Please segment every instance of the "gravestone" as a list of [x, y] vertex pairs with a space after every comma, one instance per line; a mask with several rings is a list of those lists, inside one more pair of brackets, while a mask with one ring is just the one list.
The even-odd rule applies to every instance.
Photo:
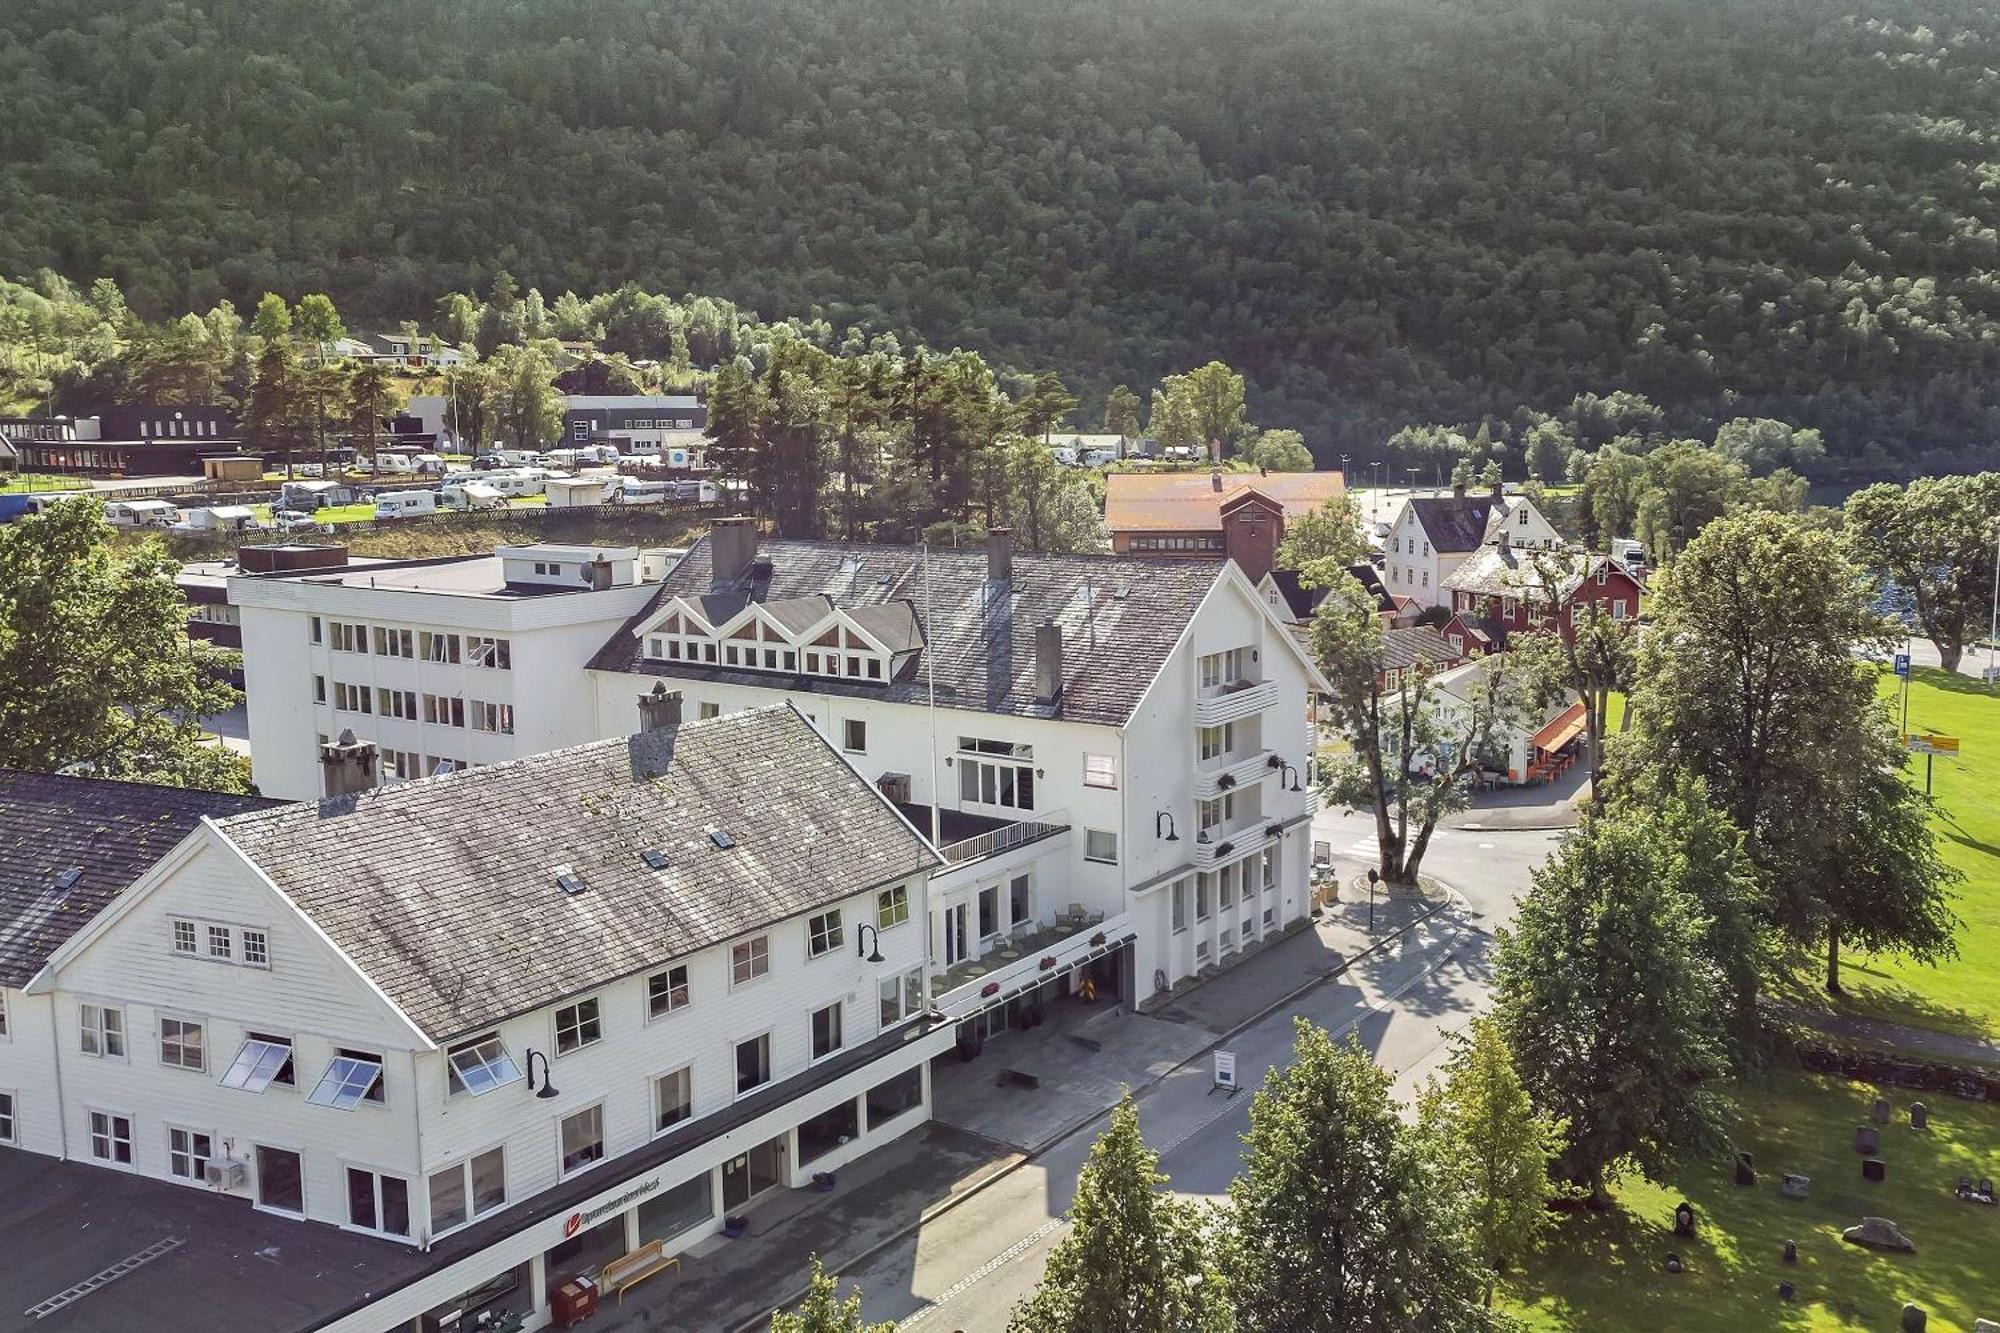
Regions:
[[1735, 1173], [1735, 1183], [1740, 1186], [1753, 1186], [1757, 1178], [1754, 1170], [1752, 1154], [1748, 1151], [1740, 1151], [1736, 1154]]
[[1782, 1258], [1784, 1263], [1795, 1265], [1798, 1261], [1798, 1254], [1796, 1241], [1788, 1238], [1784, 1245]]
[[1904, 1333], [1923, 1333], [1927, 1326], [1927, 1312], [1917, 1305], [1906, 1303], [1903, 1307], [1900, 1326]]
[[1927, 1106], [1921, 1102], [1913, 1102], [1910, 1107], [1910, 1124], [1911, 1128], [1920, 1130], [1927, 1129]]
[[1811, 1181], [1809, 1177], [1801, 1174], [1787, 1173], [1782, 1177], [1781, 1190], [1786, 1198], [1803, 1199], [1809, 1197]]
[[1879, 1149], [1879, 1130], [1872, 1125], [1859, 1125], [1854, 1130], [1854, 1150], [1863, 1155], [1874, 1155]]
[[1901, 1252], [1914, 1252], [1916, 1247], [1913, 1241], [1902, 1232], [1892, 1220], [1868, 1215], [1857, 1225], [1842, 1230], [1843, 1241], [1872, 1248]]
[[1679, 1254], [1669, 1253], [1666, 1257], [1664, 1267], [1666, 1272], [1670, 1274], [1679, 1274], [1685, 1269]]
[[1887, 1124], [1891, 1117], [1891, 1104], [1886, 1098], [1876, 1098], [1871, 1105], [1870, 1118], [1875, 1124]]
[[1862, 1175], [1865, 1180], [1876, 1183], [1884, 1181], [1886, 1177], [1886, 1163], [1880, 1157], [1871, 1157], [1864, 1160], [1862, 1164]]
[[1787, 1281], [1781, 1283], [1777, 1291], [1781, 1300], [1788, 1303], [1792, 1301], [1796, 1293], [1796, 1290], [1793, 1283]]
[[1674, 1235], [1684, 1238], [1692, 1238], [1695, 1233], [1695, 1217], [1691, 1204], [1683, 1200], [1677, 1207], [1674, 1214]]
[[1982, 1318], [1977, 1318], [1973, 1327], [1973, 1333], [2000, 1333], [2000, 1321], [1995, 1321]]

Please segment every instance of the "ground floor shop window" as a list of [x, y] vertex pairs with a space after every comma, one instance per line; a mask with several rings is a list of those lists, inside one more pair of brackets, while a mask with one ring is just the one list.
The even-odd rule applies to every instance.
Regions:
[[923, 1099], [922, 1070], [918, 1065], [869, 1089], [866, 1095], [868, 1125], [872, 1129], [921, 1104]]
[[432, 1319], [442, 1328], [479, 1329], [482, 1315], [499, 1315], [525, 1312], [529, 1303], [529, 1262], [524, 1262], [426, 1313], [425, 1327], [430, 1327]]
[[595, 1271], [605, 1264], [627, 1253], [623, 1213], [613, 1213], [604, 1221], [565, 1240], [546, 1252], [546, 1290], [552, 1294], [578, 1276]]
[[670, 1239], [713, 1220], [714, 1212], [712, 1172], [705, 1172], [700, 1175], [657, 1194], [639, 1205], [638, 1218], [641, 1242]]
[[798, 1125], [798, 1159], [801, 1164], [809, 1163], [859, 1136], [858, 1102], [851, 1097]]

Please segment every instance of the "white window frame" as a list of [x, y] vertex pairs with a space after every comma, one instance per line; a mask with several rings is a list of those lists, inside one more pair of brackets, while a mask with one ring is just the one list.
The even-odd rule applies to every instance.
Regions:
[[875, 927], [879, 931], [885, 931], [908, 922], [911, 914], [908, 884], [899, 884], [877, 891]]
[[[199, 1186], [205, 1186], [205, 1175], [202, 1169], [209, 1161], [220, 1160], [214, 1149], [218, 1136], [212, 1130], [196, 1129], [185, 1125], [170, 1124], [166, 1127], [168, 1178]], [[194, 1141], [197, 1137], [208, 1141], [208, 1153], [202, 1154], [194, 1152]], [[186, 1157], [190, 1165], [190, 1171], [186, 1173], [176, 1170], [176, 1157]], [[187, 1135], [188, 1147], [185, 1151], [176, 1149], [175, 1135]]]
[[13, 1089], [0, 1089], [0, 1103], [4, 1103], [4, 1108], [0, 1108], [0, 1144], [18, 1145], [20, 1138], [20, 1104], [18, 1095]]
[[[177, 956], [201, 957], [201, 932], [198, 924], [190, 918], [174, 917], [170, 919], [170, 951]], [[184, 936], [186, 941], [186, 948], [181, 947]]]
[[[426, 1221], [433, 1239], [460, 1229], [508, 1206], [511, 1198], [510, 1170], [505, 1144], [496, 1144], [467, 1154], [457, 1160], [426, 1172], [423, 1177]], [[431, 1179], [449, 1171], [457, 1171], [463, 1196], [465, 1215], [460, 1221], [441, 1227], [432, 1207]], [[473, 1162], [496, 1153], [500, 1155], [502, 1198], [483, 1210], [478, 1207], [474, 1185]]]
[[[692, 987], [688, 964], [682, 963], [668, 966], [649, 975], [646, 984], [646, 1012], [649, 1021], [669, 1016], [690, 1007], [692, 1002]], [[666, 978], [664, 1006], [656, 1007], [654, 983], [661, 978]], [[675, 973], [681, 974], [677, 985], [673, 979]], [[674, 996], [677, 991], [680, 997], [677, 1001]]]
[[[592, 995], [581, 998], [556, 1008], [552, 1016], [553, 1034], [552, 1048], [558, 1057], [576, 1053], [603, 1042], [603, 1007], [598, 996]], [[564, 1036], [566, 1028], [572, 1033], [571, 1044], [565, 1047]], [[565, 1025], [564, 1014], [571, 1015], [571, 1021]], [[593, 1029], [595, 1034], [586, 1037], [586, 1033]]]
[[[808, 1043], [809, 1063], [815, 1064], [837, 1056], [846, 1050], [844, 1001], [837, 999], [810, 1012], [808, 1016]], [[824, 1052], [816, 1051], [818, 1022], [821, 1016], [828, 1013], [832, 1014], [830, 1035], [834, 1038], [831, 1047]]]
[[[600, 1100], [555, 1117], [555, 1128], [559, 1173], [559, 1178], [566, 1180], [582, 1174], [609, 1160], [604, 1102]], [[566, 1163], [565, 1132], [570, 1122], [589, 1115], [595, 1115], [597, 1156], [572, 1167]]]
[[[336, 1110], [352, 1111], [365, 1104], [379, 1106], [386, 1105], [386, 1072], [383, 1059], [378, 1055], [368, 1058], [357, 1048], [336, 1048], [305, 1100], [308, 1104]], [[335, 1083], [333, 1094], [324, 1100], [320, 1100], [320, 1090], [327, 1086], [336, 1064], [343, 1062], [358, 1066], [374, 1065], [375, 1076], [351, 1105], [343, 1106], [339, 1104], [338, 1095], [346, 1080]]]
[[[731, 989], [751, 984], [769, 974], [769, 934], [760, 934], [732, 943], [730, 949]], [[742, 957], [737, 956], [739, 950], [744, 951]]]
[[[159, 1067], [206, 1075], [208, 1069], [207, 1054], [208, 1047], [205, 1021], [197, 1020], [176, 1014], [163, 1013], [158, 1016], [159, 1026], [156, 1036], [156, 1049]], [[198, 1035], [197, 1043], [201, 1059], [200, 1064], [195, 1066], [169, 1061], [166, 1057], [168, 1039], [165, 1028], [169, 1022], [178, 1024], [184, 1028], [192, 1028]], [[185, 1051], [186, 1044], [184, 1031], [177, 1045]]]
[[[89, 1160], [111, 1169], [138, 1172], [136, 1144], [136, 1119], [130, 1112], [115, 1112], [99, 1106], [87, 1106], [84, 1126]], [[100, 1155], [97, 1150], [99, 1135], [95, 1122], [97, 1116], [105, 1117], [104, 1141], [111, 1152], [107, 1155]], [[115, 1148], [120, 1141], [126, 1146], [127, 1160], [122, 1162], [116, 1159]], [[124, 1121], [124, 1136], [121, 1140], [116, 1133], [116, 1121]]]
[[[417, 1230], [416, 1183], [400, 1172], [383, 1169], [370, 1164], [342, 1159], [339, 1164], [343, 1219], [339, 1225], [345, 1231], [397, 1241], [412, 1241]], [[353, 1220], [348, 1174], [351, 1170], [372, 1176], [374, 1207], [377, 1223], [381, 1222], [384, 1214], [382, 1185], [385, 1178], [401, 1181], [405, 1190], [404, 1212], [409, 1229], [403, 1232], [387, 1230], [378, 1225], [374, 1227], [363, 1226]], [[429, 1191], [425, 1180], [426, 1199]]]
[[1086, 752], [1083, 756], [1083, 786], [1091, 788], [1116, 790], [1118, 786], [1117, 758], [1115, 754], [1094, 754]]
[[[514, 1060], [499, 1030], [495, 1028], [476, 1036], [448, 1045], [444, 1052], [447, 1077], [447, 1098], [458, 1096], [478, 1097], [513, 1083], [525, 1077], [518, 1062]], [[511, 1070], [511, 1076], [501, 1077], [476, 1090], [471, 1087], [454, 1055], [462, 1050], [478, 1056], [478, 1068], [490, 1075], [504, 1069]], [[489, 1043], [497, 1050], [498, 1057], [479, 1051]]]
[[[122, 1006], [84, 1001], [79, 1004], [78, 1013], [80, 1053], [91, 1058], [129, 1060], [129, 1032]], [[103, 1021], [106, 1014], [117, 1016], [116, 1024], [106, 1025]], [[98, 1047], [95, 1051], [88, 1048], [85, 1043], [94, 1038]], [[99, 1020], [94, 1024], [89, 1021], [89, 1015], [93, 1010]], [[114, 1052], [108, 1049], [114, 1036], [118, 1050]]]
[[[776, 1081], [775, 1064], [771, 1031], [767, 1029], [731, 1042], [729, 1048], [729, 1065], [733, 1101], [752, 1095]], [[763, 1041], [763, 1054], [764, 1078], [758, 1083], [747, 1089], [742, 1088], [740, 1080], [741, 1068], [738, 1059], [741, 1046], [759, 1041]]]
[[809, 916], [806, 923], [806, 952], [808, 960], [815, 960], [838, 952], [844, 947], [844, 924], [841, 907], [835, 906]]
[[[1084, 859], [1090, 863], [1114, 865], [1119, 864], [1118, 847], [1118, 835], [1114, 830], [1091, 829], [1086, 828], [1085, 832], [1084, 847]], [[1091, 849], [1093, 837], [1109, 838], [1110, 842], [1110, 852], [1108, 856], [1093, 854]]]
[[845, 753], [862, 754], [867, 753], [867, 724], [865, 719], [843, 718], [842, 724], [841, 748]]
[[[687, 1064], [654, 1076], [650, 1081], [652, 1100], [652, 1135], [658, 1137], [695, 1118], [692, 1079], [692, 1064]], [[669, 1123], [662, 1123], [665, 1104], [661, 1095], [663, 1082], [678, 1077], [685, 1100], [685, 1113]]]

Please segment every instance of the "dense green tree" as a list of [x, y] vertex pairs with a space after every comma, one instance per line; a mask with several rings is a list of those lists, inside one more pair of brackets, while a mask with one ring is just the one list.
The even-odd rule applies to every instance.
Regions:
[[1547, 483], [1560, 483], [1566, 479], [1569, 457], [1575, 449], [1574, 441], [1560, 421], [1544, 420], [1533, 425], [1528, 431], [1524, 443], [1528, 477]]
[[1362, 1333], [1367, 1330], [1453, 1333], [1487, 1326], [1481, 1295], [1487, 1282], [1461, 1192], [1452, 1178], [1467, 1164], [1451, 1164], [1402, 1122], [1390, 1093], [1393, 1074], [1374, 1062], [1351, 1036], [1342, 1044], [1300, 1017], [1291, 1064], [1273, 1068], [1252, 1101], [1243, 1170], [1230, 1184], [1231, 1218], [1230, 1273], [1239, 1322], [1262, 1333]]
[[229, 710], [242, 696], [228, 685], [219, 649], [186, 636], [186, 605], [176, 581], [179, 565], [156, 544], [114, 545], [99, 501], [83, 497], [0, 527], [0, 743], [0, 766], [43, 772], [82, 772], [97, 776], [239, 792], [248, 790], [248, 763], [204, 734], [201, 718]]
[[1820, 431], [1810, 428], [1800, 429], [1787, 422], [1763, 418], [1736, 418], [1717, 427], [1714, 440], [1716, 450], [1754, 475], [1768, 474], [1782, 468], [1801, 473], [1811, 473], [1822, 465], [1826, 452]]
[[390, 373], [384, 362], [369, 359], [355, 367], [346, 385], [352, 422], [362, 439], [363, 452], [371, 471], [375, 471], [382, 419], [400, 407], [400, 397], [394, 390]]
[[1060, 466], [1044, 443], [1020, 437], [1005, 449], [1005, 494], [995, 516], [1014, 526], [1019, 541], [1029, 549], [1057, 553], [1100, 553], [1110, 550], [1110, 537], [1085, 475], [1076, 469]]
[[284, 452], [286, 476], [291, 477], [295, 453], [310, 406], [305, 377], [289, 338], [281, 336], [264, 340], [254, 363], [253, 376], [245, 403], [244, 424], [251, 438], [265, 450], [280, 449]]
[[816, 1252], [810, 1258], [810, 1271], [807, 1294], [794, 1311], [774, 1310], [770, 1323], [770, 1333], [895, 1333], [894, 1322], [868, 1323], [861, 1317], [861, 1293], [852, 1290], [844, 1300], [839, 1296], [837, 1278], [826, 1273]]
[[1547, 1207], [1554, 1194], [1548, 1167], [1562, 1150], [1566, 1125], [1534, 1106], [1500, 1029], [1490, 1017], [1473, 1018], [1456, 1041], [1442, 1086], [1431, 1085], [1420, 1104], [1421, 1121], [1468, 1195], [1473, 1242], [1486, 1270], [1484, 1300], [1490, 1308], [1495, 1281], [1531, 1252], [1553, 1218]]
[[1207, 1222], [1198, 1206], [1163, 1191], [1167, 1179], [1158, 1169], [1158, 1154], [1144, 1143], [1130, 1095], [1119, 1104], [1079, 1175], [1066, 1231], [1051, 1253], [1041, 1286], [1014, 1311], [1009, 1333], [1102, 1333], [1113, 1328], [1126, 1333], [1226, 1333], [1235, 1326], [1225, 1270], [1217, 1261]]
[[1918, 479], [1906, 488], [1886, 483], [1867, 487], [1848, 497], [1845, 508], [1846, 549], [1857, 565], [1909, 591], [1918, 627], [1936, 644], [1944, 670], [1957, 671], [1966, 642], [1988, 627], [1994, 589], [1996, 548], [2000, 546], [2000, 472]]
[[1244, 455], [1252, 465], [1271, 472], [1306, 472], [1314, 470], [1314, 459], [1302, 436], [1296, 431], [1284, 429], [1262, 431], [1249, 443]]
[[1022, 432], [1028, 435], [1040, 437], [1046, 442], [1053, 430], [1063, 424], [1078, 404], [1078, 398], [1067, 390], [1059, 376], [1054, 371], [1045, 371], [1035, 377], [1031, 390], [1017, 404]]
[[1114, 386], [1107, 397], [1103, 426], [1105, 433], [1118, 435], [1129, 440], [1139, 436], [1141, 403], [1137, 395], [1126, 385], [1121, 383]]
[[1718, 1145], [1724, 1108], [1713, 1082], [1726, 1066], [1719, 1022], [1721, 990], [1716, 968], [1701, 950], [1704, 922], [1698, 905], [1674, 889], [1670, 874], [1674, 849], [1663, 825], [1637, 812], [1609, 817], [1589, 815], [1536, 872], [1513, 927], [1502, 931], [1495, 975], [1495, 1015], [1536, 1105], [1566, 1122], [1560, 1169], [1569, 1180], [1588, 1185], [1593, 1203], [1605, 1203], [1605, 1179], [1628, 1159], [1654, 1175], [1676, 1154]]
[[517, 449], [532, 448], [551, 443], [561, 436], [563, 400], [553, 384], [555, 372], [547, 343], [522, 346], [504, 345], [496, 349], [486, 364], [488, 376], [483, 405], [497, 438]]

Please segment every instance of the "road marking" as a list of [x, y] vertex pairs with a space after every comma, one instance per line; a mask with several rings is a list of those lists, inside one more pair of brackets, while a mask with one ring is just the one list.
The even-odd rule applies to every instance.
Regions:
[[1496, 844], [1489, 842], [1482, 842], [1477, 844], [1477, 850], [1495, 850]]
[[1048, 1220], [1023, 1236], [997, 1255], [950, 1286], [927, 1305], [911, 1316], [901, 1321], [899, 1327], [905, 1330], [915, 1329], [940, 1307], [959, 1296], [1026, 1252], [1032, 1246], [1067, 1222], [1066, 1217], [1059, 1216]]

